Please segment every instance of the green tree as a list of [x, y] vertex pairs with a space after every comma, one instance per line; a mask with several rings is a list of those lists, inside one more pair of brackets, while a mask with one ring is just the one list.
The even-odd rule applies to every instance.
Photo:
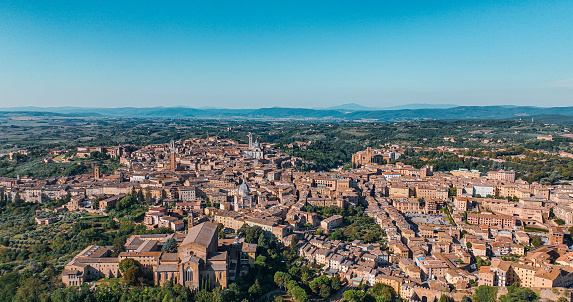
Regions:
[[476, 290], [472, 298], [472, 302], [487, 302], [496, 301], [497, 299], [497, 287], [485, 286], [487, 285], [480, 285]]
[[126, 272], [131, 268], [141, 268], [141, 264], [137, 261], [132, 258], [125, 258], [119, 262], [119, 269], [121, 273], [125, 273]]
[[309, 286], [314, 293], [319, 293], [319, 292], [322, 287], [323, 286], [331, 283], [331, 279], [324, 275], [321, 275], [321, 276], [313, 280], [309, 285]]
[[293, 286], [289, 292], [289, 295], [297, 302], [308, 302], [309, 300], [308, 296], [305, 290], [299, 286]]
[[536, 301], [540, 298], [534, 291], [527, 287], [513, 286], [507, 286], [508, 293], [504, 295], [500, 296], [500, 302], [531, 302]]
[[258, 238], [257, 245], [264, 250], [268, 249], [269, 248], [268, 243], [266, 237], [264, 233], [261, 233]]
[[331, 278], [331, 288], [336, 291], [340, 290], [341, 288], [341, 283], [338, 275], [337, 275]]
[[358, 290], [348, 290], [344, 292], [343, 297], [343, 301], [348, 302], [366, 302], [368, 297], [366, 293], [362, 291]]
[[145, 198], [143, 192], [143, 191], [141, 188], [139, 191], [138, 189], [137, 196], [137, 202], [141, 204], [143, 204], [145, 202]]
[[291, 281], [291, 277], [289, 274], [279, 271], [277, 271], [274, 276], [274, 281], [276, 285], [283, 289], [285, 288], [287, 283], [290, 281]]
[[149, 187], [145, 188], [145, 203], [147, 204], [151, 204], [152, 198], [152, 197]]
[[14, 297], [13, 301], [18, 302], [38, 302], [47, 300], [47, 295], [46, 290], [43, 285], [41, 281], [35, 278], [29, 278], [24, 280], [20, 287], [18, 288]]
[[326, 285], [321, 286], [319, 293], [319, 296], [325, 299], [329, 297], [331, 294], [331, 287], [329, 285], [325, 284]]
[[457, 196], [457, 188], [455, 187], [453, 187], [449, 189], [449, 196], [452, 197], [453, 197]]
[[257, 256], [254, 263], [257, 267], [263, 268], [267, 266], [266, 260], [267, 260], [266, 256], [260, 255], [261, 256]]
[[302, 269], [294, 265], [289, 268], [288, 273], [289, 273], [291, 277], [296, 278], [300, 275], [301, 270]]
[[113, 219], [110, 219], [108, 222], [106, 227], [109, 229], [117, 230], [119, 227], [119, 223]]
[[310, 276], [309, 271], [302, 271], [301, 278], [302, 281], [306, 283], [306, 281], [307, 283]]
[[540, 236], [533, 236], [531, 240], [531, 243], [534, 247], [538, 247], [542, 245], [542, 242]]
[[473, 247], [471, 246], [473, 246], [471, 242], [467, 241], [469, 242], [466, 242], [466, 247], [469, 249]]
[[123, 272], [123, 277], [124, 281], [128, 284], [133, 285], [137, 284], [142, 276], [142, 273], [140, 268], [130, 267], [124, 274]]
[[342, 230], [340, 229], [338, 229], [334, 231], [329, 235], [329, 238], [332, 240], [340, 240], [344, 239], [344, 235]]
[[246, 224], [244, 224], [238, 231], [238, 232], [241, 236], [245, 238], [245, 242], [250, 243], [257, 243], [261, 233], [264, 233], [264, 231], [261, 227], [257, 226], [252, 227]]
[[117, 257], [119, 254], [125, 250], [124, 244], [125, 240], [125, 236], [120, 236], [122, 237], [117, 237], [113, 239], [112, 244], [113, 242], [112, 255], [110, 256], [114, 257]]
[[14, 197], [13, 203], [14, 201], [15, 205], [19, 205], [23, 203], [25, 201], [21, 198], [20, 193], [16, 193]]
[[317, 281], [316, 283], [316, 279], [311, 282], [310, 283], [308, 286], [312, 292], [316, 294], [320, 289], [320, 283], [319, 285]]
[[174, 238], [170, 238], [168, 239], [167, 239], [163, 246], [161, 250], [170, 253], [176, 253], [177, 251], [177, 244]]
[[444, 294], [442, 294], [438, 302], [453, 302], [453, 300], [448, 296]]
[[480, 266], [489, 266], [491, 263], [491, 261], [487, 260], [488, 259], [484, 260], [480, 257], [476, 257], [476, 262], [478, 269], [482, 267]]
[[472, 302], [471, 298], [467, 297], [469, 296], [464, 296], [461, 301], [462, 302]]
[[291, 238], [290, 247], [289, 245], [290, 253], [292, 256], [297, 255], [298, 248], [297, 247], [297, 239], [296, 235], [293, 235]]
[[374, 286], [369, 289], [367, 293], [377, 299], [376, 300], [376, 301], [383, 302], [390, 302], [395, 300], [396, 294], [393, 288], [390, 286], [386, 284], [380, 283], [376, 283]]
[[262, 293], [262, 288], [257, 278], [254, 283], [254, 284], [249, 287], [248, 292], [252, 297], [258, 298]]
[[106, 210], [108, 212], [114, 209], [119, 212], [123, 212], [124, 210], [133, 209], [133, 207], [137, 205], [136, 199], [129, 195], [119, 200], [115, 206], [115, 208], [110, 204]]
[[218, 238], [221, 239], [226, 237], [226, 235], [224, 231], [224, 225], [222, 223], [218, 223], [217, 225], [218, 233]]

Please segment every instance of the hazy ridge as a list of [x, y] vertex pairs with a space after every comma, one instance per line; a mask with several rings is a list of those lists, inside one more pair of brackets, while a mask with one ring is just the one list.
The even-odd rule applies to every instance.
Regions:
[[34, 116], [45, 116], [51, 114], [57, 116], [84, 117], [88, 116], [99, 117], [155, 118], [196, 118], [219, 119], [287, 119], [349, 121], [363, 120], [385, 122], [391, 122], [421, 120], [477, 119], [499, 119], [518, 118], [529, 119], [535, 116], [543, 116], [543, 122], [551, 122], [551, 120], [571, 120], [571, 118], [564, 118], [564, 116], [573, 116], [573, 107], [551, 107], [513, 106], [459, 106], [451, 108], [368, 110], [329, 109], [285, 108], [279, 107], [252, 109], [200, 109], [185, 107], [156, 107], [140, 108], [132, 107], [110, 108], [64, 107], [22, 107], [0, 108], [0, 114], [4, 116], [9, 113], [14, 114]]

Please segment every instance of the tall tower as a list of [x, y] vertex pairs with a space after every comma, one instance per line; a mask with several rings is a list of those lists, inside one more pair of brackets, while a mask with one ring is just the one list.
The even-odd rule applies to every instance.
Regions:
[[97, 164], [95, 167], [94, 165], [94, 178], [97, 180], [101, 179], [100, 178], [100, 168]]
[[252, 149], [253, 147], [252, 133], [249, 132], [247, 136], [248, 136], [249, 140], [249, 149]]
[[170, 148], [170, 170], [171, 172], [175, 172], [177, 167], [175, 155], [175, 145], [174, 141], [171, 141]]

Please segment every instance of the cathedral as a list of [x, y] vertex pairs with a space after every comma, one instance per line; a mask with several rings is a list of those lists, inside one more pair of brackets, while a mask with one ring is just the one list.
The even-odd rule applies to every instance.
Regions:
[[[210, 222], [205, 222], [189, 228], [187, 234], [167, 234], [133, 235], [129, 238], [124, 246], [126, 251], [121, 253], [116, 257], [111, 257], [112, 246], [89, 246], [73, 258], [64, 268], [62, 275], [62, 282], [67, 286], [78, 286], [84, 283], [102, 278], [122, 277], [119, 268], [119, 261], [130, 257], [140, 263], [144, 272], [152, 274], [155, 285], [161, 285], [169, 280], [196, 290], [202, 286], [226, 288], [228, 284], [229, 266], [229, 255], [227, 251], [219, 250], [217, 225]], [[171, 239], [176, 240], [178, 247], [175, 253], [160, 251], [164, 244]]]
[[250, 194], [250, 191], [248, 186], [244, 180], [243, 181], [242, 183], [237, 190], [237, 194], [234, 197], [234, 201], [233, 208], [234, 206], [234, 211], [238, 211], [241, 209], [254, 207], [256, 204], [255, 200], [255, 196]]

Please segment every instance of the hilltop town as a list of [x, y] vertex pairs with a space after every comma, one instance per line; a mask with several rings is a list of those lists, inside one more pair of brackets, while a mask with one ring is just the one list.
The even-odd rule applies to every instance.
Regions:
[[0, 302], [573, 302], [573, 38], [573, 0], [537, 1], [7, 1], [0, 5]]
[[[40, 204], [49, 200], [64, 200], [50, 212], [37, 210], [35, 220], [38, 225], [55, 225], [71, 213], [103, 217], [111, 215], [118, 222], [130, 220], [150, 231], [145, 234], [132, 234], [116, 245], [89, 245], [62, 266], [61, 282], [69, 287], [111, 278], [133, 278], [121, 267], [133, 259], [151, 284], [160, 286], [169, 281], [193, 290], [219, 288], [224, 289], [255, 270], [268, 240], [293, 251], [299, 267], [315, 270], [310, 278], [307, 272], [305, 283], [319, 278], [338, 279], [344, 287], [340, 293], [384, 283], [400, 298], [412, 301], [429, 301], [447, 296], [459, 301], [465, 296], [471, 297], [480, 285], [503, 289], [517, 283], [537, 290], [547, 298], [570, 297], [565, 289], [573, 284], [573, 254], [566, 245], [571, 243], [568, 227], [573, 226], [573, 185], [548, 185], [518, 179], [520, 172], [503, 170], [486, 172], [462, 169], [437, 172], [431, 164], [418, 168], [399, 162], [406, 150], [403, 146], [393, 145], [378, 149], [367, 148], [352, 155], [352, 167], [331, 172], [301, 171], [304, 160], [282, 153], [248, 135], [248, 145], [217, 137], [195, 138], [135, 148], [122, 146], [106, 147], [79, 147], [73, 156], [86, 159], [95, 155], [116, 159], [121, 166], [111, 174], [101, 173], [104, 167], [94, 164], [89, 173], [76, 176], [49, 178], [0, 178], [3, 199], [7, 202]], [[240, 235], [255, 230], [259, 232], [257, 238], [246, 238]], [[336, 293], [330, 286], [324, 298]]]

